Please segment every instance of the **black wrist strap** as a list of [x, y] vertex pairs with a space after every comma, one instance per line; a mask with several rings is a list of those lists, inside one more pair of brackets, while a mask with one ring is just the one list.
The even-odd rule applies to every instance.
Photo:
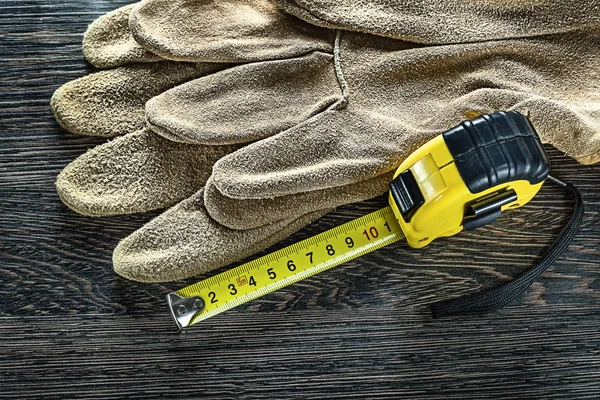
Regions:
[[521, 295], [567, 248], [578, 232], [584, 213], [583, 201], [579, 192], [573, 185], [561, 181], [548, 175], [549, 180], [569, 190], [574, 198], [574, 208], [572, 217], [559, 234], [556, 240], [543, 256], [540, 262], [532, 268], [516, 278], [500, 286], [481, 292], [455, 299], [435, 303], [431, 305], [432, 314], [434, 318], [458, 315], [467, 315], [484, 314], [496, 311], [508, 304]]

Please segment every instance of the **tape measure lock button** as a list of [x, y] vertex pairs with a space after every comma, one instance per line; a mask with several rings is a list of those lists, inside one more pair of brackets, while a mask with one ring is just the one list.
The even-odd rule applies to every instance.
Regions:
[[409, 222], [414, 213], [425, 201], [418, 184], [409, 168], [398, 175], [390, 184], [390, 191], [399, 209], [401, 215], [405, 222]]

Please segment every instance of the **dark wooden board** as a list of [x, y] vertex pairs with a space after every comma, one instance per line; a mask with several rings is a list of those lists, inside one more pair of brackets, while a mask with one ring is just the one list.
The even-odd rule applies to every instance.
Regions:
[[[69, 161], [103, 140], [67, 134], [54, 123], [48, 102], [57, 86], [91, 71], [80, 53], [81, 34], [94, 18], [128, 2], [122, 1], [98, 1], [4, 0], [0, 2], [0, 382], [0, 398], [255, 398], [527, 398], [600, 398], [600, 250], [599, 246], [600, 226], [600, 166], [582, 166], [549, 147], [555, 175], [578, 185], [586, 202], [586, 216], [579, 236], [557, 263], [534, 284], [520, 302], [489, 316], [432, 320], [426, 306], [436, 299], [448, 298], [498, 284], [527, 269], [551, 243], [569, 217], [570, 196], [549, 183], [528, 206], [504, 216], [491, 226], [435, 242], [423, 250], [414, 250], [403, 244], [393, 245], [208, 320], [182, 334], [176, 334], [163, 295], [198, 279], [160, 284], [144, 284], [123, 280], [112, 272], [111, 253], [116, 243], [158, 213], [108, 218], [86, 218], [71, 212], [61, 203], [54, 189], [54, 178]], [[338, 209], [269, 250], [277, 249], [386, 205], [384, 197]]]

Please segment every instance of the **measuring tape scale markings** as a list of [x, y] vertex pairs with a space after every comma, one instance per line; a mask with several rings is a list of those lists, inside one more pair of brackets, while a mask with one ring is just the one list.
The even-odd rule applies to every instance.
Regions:
[[390, 206], [356, 219], [210, 278], [167, 295], [170, 311], [179, 329], [183, 328], [402, 239], [414, 248], [424, 247], [436, 238], [454, 235], [463, 230], [471, 230], [493, 222], [506, 210], [521, 207], [535, 196], [547, 178], [570, 191], [574, 198], [574, 211], [571, 219], [537, 265], [511, 281], [489, 290], [460, 298], [438, 302], [431, 306], [433, 316], [466, 315], [493, 312], [516, 298], [563, 252], [574, 237], [583, 217], [583, 205], [577, 189], [548, 175], [550, 166], [548, 157], [534, 128], [525, 115], [512, 111], [484, 115], [470, 121], [466, 121], [429, 141], [404, 160], [397, 170], [390, 185], [389, 201]]
[[403, 239], [403, 234], [390, 207], [386, 207], [274, 252], [170, 294], [168, 300], [170, 304], [180, 301], [173, 309], [175, 320], [179, 328], [191, 325], [311, 276]]

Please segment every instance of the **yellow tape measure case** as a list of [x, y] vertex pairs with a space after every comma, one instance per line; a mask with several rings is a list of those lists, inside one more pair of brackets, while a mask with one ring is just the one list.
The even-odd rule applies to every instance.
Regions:
[[549, 172], [550, 165], [548, 157], [535, 130], [527, 117], [517, 112], [497, 112], [464, 122], [431, 140], [408, 157], [398, 169], [390, 186], [390, 204], [410, 246], [417, 248], [427, 245], [435, 238], [454, 235], [462, 230], [474, 229], [496, 220], [505, 209], [521, 207], [532, 199], [541, 187]]

